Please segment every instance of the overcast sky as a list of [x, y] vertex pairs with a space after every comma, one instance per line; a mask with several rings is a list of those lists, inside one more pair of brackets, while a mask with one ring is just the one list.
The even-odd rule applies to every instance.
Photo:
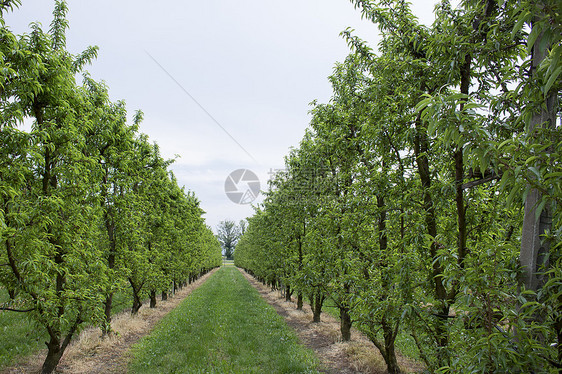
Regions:
[[[209, 0], [197, 1], [99, 0], [95, 1], [69, 0], [67, 47], [71, 53], [77, 54], [92, 44], [100, 47], [98, 59], [86, 68], [95, 80], [104, 80], [109, 87], [112, 100], [126, 100], [130, 118], [138, 108], [146, 114], [140, 130], [160, 145], [164, 158], [180, 157], [171, 167], [181, 184], [196, 193], [206, 214], [207, 223], [214, 228], [224, 219], [240, 220], [253, 214], [252, 206], [232, 203], [224, 192], [225, 181], [231, 171], [242, 168], [251, 170], [258, 175], [262, 188], [266, 188], [270, 170], [283, 168], [283, 159], [291, 147], [297, 147], [310, 120], [309, 113], [311, 101], [327, 102], [332, 94], [328, 78], [337, 60], [342, 62], [350, 51], [339, 33], [349, 27], [356, 29], [355, 33], [375, 47], [379, 40], [376, 25], [361, 19], [361, 13], [348, 0]], [[18, 34], [29, 32], [30, 22], [40, 22], [47, 31], [51, 22], [54, 0], [23, 0], [22, 7], [5, 16], [7, 26]], [[435, 0], [413, 0], [413, 11], [423, 23], [430, 24]]]

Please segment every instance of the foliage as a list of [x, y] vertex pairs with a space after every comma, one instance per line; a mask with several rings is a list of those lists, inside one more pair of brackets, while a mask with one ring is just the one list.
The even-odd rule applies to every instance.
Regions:
[[[456, 9], [446, 0], [435, 7], [435, 22], [429, 28], [418, 23], [406, 1], [352, 1], [365, 17], [377, 24], [383, 37], [376, 52], [350, 30], [341, 33], [353, 51], [343, 63], [336, 64], [332, 77], [333, 95], [328, 104], [313, 104], [311, 124], [300, 144], [286, 159], [286, 169], [272, 179], [269, 192], [236, 247], [236, 264], [247, 269], [264, 282], [309, 295], [314, 305], [315, 295], [329, 298], [340, 310], [344, 340], [344, 325], [355, 324], [365, 332], [384, 357], [390, 372], [399, 372], [394, 343], [398, 334], [411, 334], [429, 372], [555, 372], [562, 364], [559, 276], [560, 262], [560, 135], [559, 109], [560, 83], [560, 9], [557, 1], [530, 2], [462, 1]], [[542, 267], [531, 270], [520, 265], [521, 254], [527, 251], [522, 238], [523, 216], [541, 220], [544, 230], [540, 238], [549, 252], [540, 254]], [[524, 276], [533, 272], [544, 284], [536, 290], [525, 288]], [[525, 200], [534, 190], [539, 197], [535, 206], [524, 208]]]
[[[30, 34], [14, 35], [1, 18], [0, 138], [0, 283], [10, 297], [2, 306], [3, 313], [24, 312], [46, 331], [48, 352], [43, 368], [44, 373], [52, 372], [72, 338], [84, 324], [101, 325], [105, 333], [110, 331], [111, 303], [113, 293], [129, 282], [133, 291], [133, 311], [138, 310], [143, 289], [168, 291], [174, 281], [179, 284], [220, 264], [220, 247], [204, 223], [198, 201], [192, 194], [177, 186], [177, 181], [167, 169], [171, 162], [161, 159], [157, 145], [150, 144], [147, 137], [137, 131], [143, 114], [136, 113], [133, 125], [128, 125], [125, 103], [111, 103], [106, 86], [94, 81], [82, 69], [97, 56], [97, 47], [91, 47], [76, 56], [66, 50], [67, 8], [65, 1], [57, 1], [49, 31], [44, 32], [39, 24], [32, 24]], [[18, 5], [17, 1], [2, 2], [2, 12]], [[83, 86], [76, 82], [76, 75], [84, 75]], [[31, 124], [31, 131], [19, 129], [24, 124]]]

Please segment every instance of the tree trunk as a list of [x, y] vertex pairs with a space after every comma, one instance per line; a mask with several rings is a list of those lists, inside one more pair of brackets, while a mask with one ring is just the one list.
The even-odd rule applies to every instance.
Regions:
[[156, 290], [155, 292], [154, 290], [150, 292], [150, 308], [156, 308], [157, 301], [156, 298]]
[[351, 318], [349, 314], [349, 308], [345, 307], [341, 307], [340, 310], [340, 329], [342, 337], [342, 342], [346, 342], [351, 340], [351, 332], [352, 322]]
[[136, 315], [140, 309], [142, 305], [142, 303], [139, 298], [138, 295], [135, 294], [133, 297], [133, 304], [131, 309], [131, 313], [132, 315]]
[[70, 342], [79, 325], [83, 322], [81, 316], [80, 312], [77, 318], [61, 343], [61, 333], [56, 329], [51, 326], [47, 326], [47, 328], [50, 338], [49, 342], [46, 342], [48, 349], [47, 355], [43, 364], [41, 374], [50, 374], [54, 372], [63, 354]]
[[387, 366], [387, 373], [392, 374], [400, 374], [401, 370], [399, 366], [397, 361], [396, 356], [394, 349], [394, 347], [392, 347], [392, 352], [387, 352], [387, 354], [383, 357]]
[[397, 374], [401, 372], [397, 360], [395, 349], [395, 341], [398, 331], [398, 324], [393, 328], [392, 324], [383, 316], [381, 323], [382, 324], [385, 348], [385, 353], [384, 358], [387, 365], [387, 369], [388, 373], [393, 374]]
[[455, 166], [456, 197], [457, 216], [458, 236], [457, 240], [458, 250], [458, 262], [461, 269], [464, 269], [464, 260], [467, 253], [467, 248], [466, 246], [467, 238], [466, 210], [464, 202], [464, 194], [462, 186], [464, 177], [463, 147], [458, 147], [454, 154]]
[[141, 307], [142, 305], [142, 300], [141, 302], [139, 293], [140, 289], [136, 287], [134, 283], [131, 278], [129, 278], [129, 282], [131, 286], [132, 290], [133, 298], [133, 304], [131, 309], [131, 313], [132, 315], [136, 315]]
[[[383, 357], [387, 366], [387, 372], [391, 374], [399, 374], [401, 371], [397, 361], [395, 347], [395, 339], [398, 333], [398, 324], [393, 328], [391, 323], [383, 316], [380, 323], [383, 331], [384, 342], [380, 341], [376, 336], [374, 331], [378, 330], [378, 326], [374, 326], [373, 321], [369, 326], [366, 332], [369, 339], [377, 348]], [[425, 357], [421, 349], [422, 358]]]
[[[303, 268], [303, 256], [302, 239], [306, 233], [306, 223], [307, 222], [303, 221], [303, 234], [298, 236], [298, 265], [299, 273], [301, 273]], [[302, 291], [299, 291], [297, 295], [297, 310], [303, 310], [303, 295]]]
[[320, 291], [317, 291], [315, 295], [315, 299], [313, 309], [313, 322], [316, 323], [321, 322], [321, 315], [324, 298]]
[[392, 347], [392, 352], [387, 352], [387, 354], [383, 357], [387, 366], [387, 373], [392, 374], [397, 374], [401, 373], [401, 371], [397, 361], [396, 356], [394, 349], [394, 347]]
[[291, 301], [291, 297], [293, 292], [291, 289], [290, 285], [287, 285], [285, 288], [285, 301]]
[[[394, 330], [387, 317], [388, 310], [381, 317], [381, 326], [383, 331], [384, 343], [384, 347], [381, 347], [380, 343], [378, 344], [373, 341], [381, 353], [387, 366], [387, 372], [393, 374], [400, 373], [400, 369], [397, 362], [395, 347], [395, 338], [398, 332], [398, 324]], [[380, 211], [378, 228], [379, 234], [379, 250], [383, 253], [388, 253], [387, 213], [384, 196], [382, 195], [377, 195], [377, 205]], [[392, 286], [390, 283], [390, 275], [384, 274], [390, 272], [389, 265], [385, 262], [381, 267], [382, 274], [382, 289], [391, 291], [390, 290]], [[384, 295], [381, 300], [386, 300], [388, 296]], [[383, 161], [383, 167], [387, 166]]]
[[[105, 206], [106, 196], [103, 197], [102, 205], [105, 210], [104, 218], [109, 244], [109, 253], [107, 258], [108, 268], [111, 272], [115, 268], [116, 250], [116, 243], [114, 219], [110, 206]], [[111, 311], [114, 292], [110, 289], [108, 294], [106, 296], [104, 311], [104, 321], [102, 327], [102, 335], [105, 336], [111, 332]], [[107, 184], [107, 169], [105, 176], [104, 174], [103, 185]]]
[[297, 310], [302, 310], [303, 308], [303, 296], [302, 292], [298, 292], [297, 297]]
[[48, 348], [47, 355], [43, 364], [41, 374], [49, 374], [53, 373], [57, 366], [62, 356], [62, 352], [60, 344], [60, 339], [54, 335], [54, 332], [51, 336], [50, 341], [46, 344]]
[[[423, 127], [420, 113], [416, 121], [415, 151], [416, 161], [418, 168], [418, 173], [421, 181], [423, 194], [423, 203], [425, 214], [425, 220], [427, 231], [431, 238], [436, 238], [437, 234], [437, 221], [435, 209], [431, 193], [431, 176], [429, 162], [427, 155], [429, 151], [429, 143], [424, 125]], [[447, 298], [447, 293], [443, 283], [443, 269], [437, 257], [437, 244], [434, 239], [430, 245], [429, 252], [433, 265], [432, 273], [432, 277], [434, 288], [436, 298], [440, 301], [445, 301]]]
[[[467, 254], [467, 235], [466, 210], [464, 200], [463, 184], [464, 178], [464, 165], [463, 152], [464, 146], [460, 145], [456, 149], [454, 153], [454, 159], [455, 169], [454, 173], [456, 196], [455, 198], [457, 211], [457, 241], [458, 263], [461, 269], [464, 269], [464, 260]], [[470, 54], [466, 54], [465, 59], [460, 70], [461, 75], [460, 88], [461, 93], [468, 96], [470, 87], [472, 58]], [[458, 290], [454, 289], [451, 293], [449, 299], [454, 299]], [[462, 100], [460, 104], [460, 111], [463, 111], [466, 101]], [[483, 175], [485, 170], [481, 170]]]
[[[443, 282], [443, 275], [444, 271], [438, 256], [436, 237], [437, 237], [437, 221], [435, 209], [431, 192], [431, 176], [429, 162], [427, 155], [429, 151], [429, 143], [426, 129], [422, 122], [421, 113], [419, 113], [416, 122], [416, 132], [414, 142], [414, 151], [423, 193], [423, 203], [425, 214], [425, 221], [428, 235], [434, 239], [431, 244], [429, 249], [429, 253], [432, 264], [432, 271], [431, 278], [433, 282], [434, 292], [435, 297], [439, 303], [439, 314], [444, 314], [448, 315], [449, 309], [447, 292]], [[446, 347], [448, 344], [445, 322], [439, 318], [435, 322], [435, 339], [439, 347]], [[445, 352], [445, 349], [439, 350]]]
[[162, 291], [161, 298], [162, 301], [166, 301], [168, 299], [168, 295], [166, 291]]
[[111, 328], [111, 313], [113, 297], [114, 293], [110, 292], [106, 297], [106, 299], [104, 303], [104, 321], [102, 327], [102, 336], [105, 336], [111, 333], [112, 329]]

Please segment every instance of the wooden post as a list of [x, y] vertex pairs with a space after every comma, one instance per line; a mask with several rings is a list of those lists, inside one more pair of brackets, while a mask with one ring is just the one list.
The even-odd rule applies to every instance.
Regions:
[[[525, 207], [521, 241], [520, 262], [524, 269], [524, 276], [523, 283], [527, 289], [536, 290], [542, 286], [542, 277], [537, 274], [544, 267], [548, 266], [548, 257], [546, 255], [550, 249], [550, 243], [542, 237], [546, 231], [550, 229], [552, 221], [548, 204], [545, 205], [539, 217], [537, 217], [537, 209], [542, 199], [542, 195], [538, 190], [533, 188], [530, 191], [525, 203]], [[549, 94], [546, 99], [540, 110], [533, 116], [529, 125], [528, 136], [533, 139], [536, 127], [549, 127], [554, 128], [556, 120], [556, 116], [558, 104], [557, 92]], [[548, 46], [540, 47], [543, 36], [542, 33], [536, 40], [532, 50], [531, 75], [531, 80], [536, 79], [537, 69], [548, 53]]]

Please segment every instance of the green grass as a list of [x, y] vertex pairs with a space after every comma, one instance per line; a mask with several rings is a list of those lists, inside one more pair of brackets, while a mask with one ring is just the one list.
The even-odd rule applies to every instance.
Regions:
[[[6, 367], [15, 361], [15, 359], [35, 352], [46, 347], [44, 343], [47, 339], [47, 334], [44, 328], [37, 326], [31, 319], [27, 317], [27, 313], [23, 313], [8, 311], [0, 311], [0, 370]], [[7, 291], [1, 287], [0, 292], [0, 304], [6, 303], [9, 299]]]
[[228, 266], [223, 267], [190, 295], [183, 303], [164, 318], [151, 335], [145, 338], [133, 348], [133, 358], [129, 366], [130, 373], [302, 373], [316, 373], [317, 360], [311, 351], [298, 344], [296, 335], [274, 309], [266, 303], [236, 268]]
[[[132, 307], [133, 301], [132, 292], [129, 286], [125, 286], [120, 290], [116, 291], [113, 296], [111, 311], [112, 316], [120, 313], [128, 309], [129, 311]], [[146, 304], [143, 300], [143, 306]]]

